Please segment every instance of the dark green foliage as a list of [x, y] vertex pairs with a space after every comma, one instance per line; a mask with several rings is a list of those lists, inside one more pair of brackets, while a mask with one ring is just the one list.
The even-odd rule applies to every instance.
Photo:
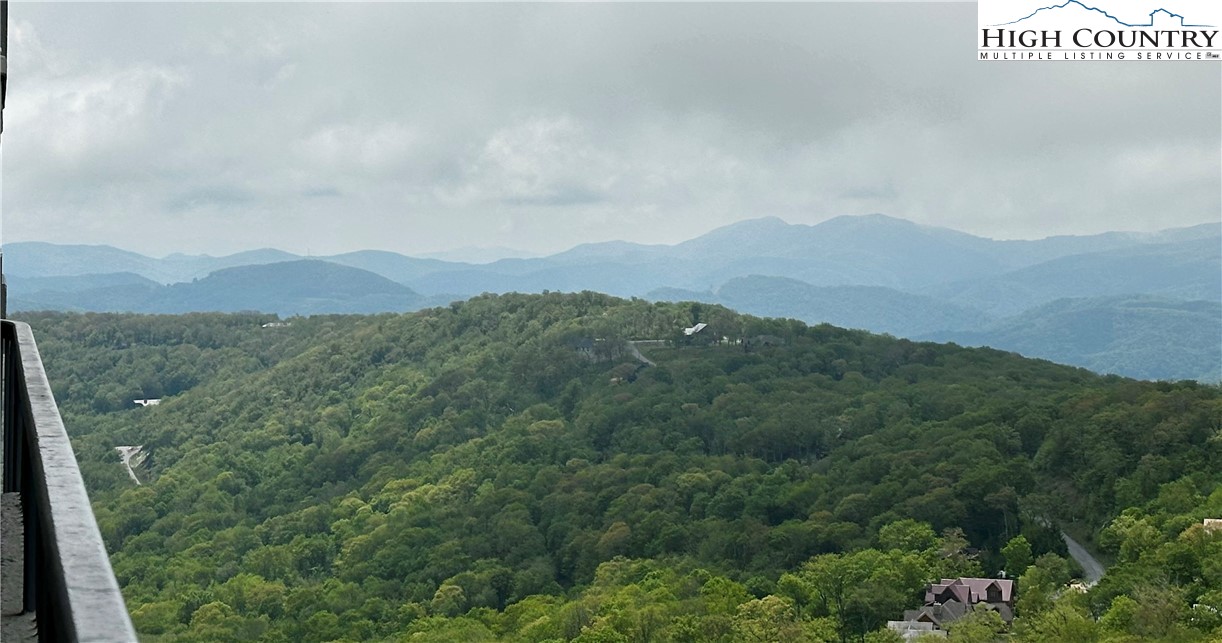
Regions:
[[645, 246], [621, 241], [583, 245], [548, 257], [504, 260], [478, 265], [408, 257], [385, 251], [363, 251], [322, 258], [323, 263], [268, 249], [221, 257], [173, 255], [158, 260], [104, 246], [63, 246], [39, 243], [9, 243], [10, 310], [55, 310], [163, 313], [254, 310], [284, 314], [405, 312], [487, 292], [596, 291], [618, 295], [719, 303], [752, 315], [781, 316], [920, 339], [984, 345], [1108, 373], [1147, 379], [1195, 379], [1216, 384], [1220, 378], [1217, 345], [1222, 322], [1222, 243], [1217, 222], [1151, 234], [1108, 233], [1082, 237], [1054, 237], [1033, 241], [997, 241], [875, 214], [837, 217], [813, 226], [788, 224], [776, 218], [742, 221], [673, 246]]
[[[287, 327], [260, 328], [271, 317], [254, 315], [129, 316], [48, 314], [32, 319], [118, 575], [141, 633], [173, 640], [377, 640], [419, 635], [420, 640], [857, 640], [919, 602], [922, 585], [943, 575], [993, 573], [1004, 564], [999, 550], [1022, 534], [1038, 567], [1057, 543], [1040, 521], [1074, 521], [1107, 528], [1099, 538], [1127, 565], [1162, 564], [1169, 595], [1126, 580], [1091, 597], [1091, 607], [1121, 595], [1170, 601], [1185, 610], [1220, 587], [1206, 555], [1214, 543], [1183, 537], [1210, 510], [1218, 483], [1220, 391], [1196, 383], [1159, 384], [1109, 378], [995, 351], [917, 343], [836, 328], [745, 317], [714, 305], [653, 304], [582, 293], [488, 296], [404, 316], [293, 318]], [[670, 337], [696, 320], [716, 329], [701, 346], [640, 345], [655, 366], [643, 367], [627, 349], [593, 359], [573, 348], [575, 337], [608, 342]], [[113, 447], [138, 444], [150, 451], [137, 488], [119, 465]], [[751, 350], [734, 340], [761, 334], [783, 341]], [[130, 399], [160, 396], [161, 406], [136, 409]], [[1112, 521], [1129, 507], [1140, 507], [1127, 524]], [[968, 544], [985, 550], [978, 561], [963, 556]]]

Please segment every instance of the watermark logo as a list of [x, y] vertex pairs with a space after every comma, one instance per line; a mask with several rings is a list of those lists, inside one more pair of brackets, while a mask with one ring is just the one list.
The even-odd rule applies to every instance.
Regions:
[[1045, 0], [978, 0], [978, 60], [1076, 60], [1217, 61], [1222, 55], [1222, 3], [1217, 0], [1064, 0], [1054, 5]]

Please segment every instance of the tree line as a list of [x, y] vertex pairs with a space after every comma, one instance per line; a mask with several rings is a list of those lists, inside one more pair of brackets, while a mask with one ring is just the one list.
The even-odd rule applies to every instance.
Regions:
[[[133, 620], [145, 640], [208, 641], [458, 640], [591, 641], [890, 640], [884, 623], [919, 605], [925, 583], [947, 576], [1008, 574], [1019, 579], [1018, 618], [1008, 628], [974, 615], [950, 634], [957, 640], [1209, 640], [1222, 624], [1222, 534], [1203, 530], [1202, 519], [1222, 516], [1219, 388], [1191, 382], [1157, 383], [1107, 377], [993, 350], [921, 343], [826, 326], [748, 317], [708, 304], [652, 303], [591, 293], [487, 296], [409, 315], [295, 317], [287, 327], [264, 328], [268, 315], [31, 315], [35, 330]], [[1082, 531], [1115, 562], [1101, 583], [1083, 594], [1063, 589], [1075, 571], [1058, 534], [1062, 523]], [[643, 349], [656, 366], [644, 367], [628, 352], [593, 361], [574, 349], [574, 337], [613, 341], [672, 339]], [[149, 454], [135, 486], [120, 467], [114, 446], [142, 443]], [[726, 341], [684, 341], [681, 329], [699, 322]], [[160, 406], [136, 409], [130, 399], [163, 396]], [[761, 336], [777, 339], [753, 347], [735, 340]]]

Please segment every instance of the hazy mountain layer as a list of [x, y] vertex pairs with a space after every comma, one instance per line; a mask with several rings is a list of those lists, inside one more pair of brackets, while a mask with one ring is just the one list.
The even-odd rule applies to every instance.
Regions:
[[[287, 315], [304, 315], [324, 313], [367, 313], [416, 310], [426, 303], [425, 299], [410, 289], [371, 272], [317, 260], [296, 261], [222, 269], [196, 281], [161, 287], [151, 282], [118, 284], [75, 291], [43, 290], [28, 293], [19, 287], [12, 288], [10, 306], [13, 311], [49, 309], [103, 312], [141, 312], [174, 313], [213, 311], [220, 312], [254, 311]], [[79, 281], [85, 278], [42, 278]]]
[[946, 331], [927, 334], [922, 338], [941, 342], [950, 341], [971, 346], [988, 346], [1083, 367], [1102, 373], [1112, 373], [1147, 379], [1196, 379], [1213, 382], [1222, 381], [1222, 304], [1216, 301], [1181, 301], [1150, 297], [1112, 297], [1059, 300], [1000, 321], [981, 331]]
[[181, 282], [205, 276], [217, 270], [229, 267], [280, 262], [300, 258], [290, 253], [271, 249], [254, 250], [221, 257], [199, 256], [172, 254], [161, 260], [103, 245], [60, 245], [37, 242], [5, 243], [5, 274], [20, 277], [60, 277], [115, 273], [133, 273], [162, 284]]
[[63, 276], [33, 277], [7, 275], [6, 281], [10, 291], [26, 293], [45, 291], [70, 293], [117, 286], [135, 286], [156, 287], [158, 283], [135, 273], [128, 272]]
[[[1222, 225], [1208, 224], [1147, 234], [1115, 232], [1082, 237], [1066, 236], [1030, 241], [998, 241], [879, 215], [835, 218], [816, 225], [791, 225], [773, 217], [740, 222], [676, 245], [644, 245], [620, 241], [582, 245], [550, 257], [502, 260], [481, 265], [409, 257], [386, 251], [362, 251], [321, 258], [343, 270], [327, 270], [318, 262], [284, 262], [294, 255], [269, 249], [222, 257], [174, 255], [158, 260], [108, 247], [19, 243], [6, 246], [12, 310], [40, 309], [156, 312], [257, 310], [285, 314], [405, 311], [489, 292], [597, 291], [615, 295], [719, 302], [754, 314], [790, 317], [912, 337], [970, 331], [974, 342], [999, 341], [1054, 360], [1140, 376], [1196, 378], [1217, 368], [1198, 369], [1198, 360], [1158, 360], [1167, 367], [1145, 367], [1147, 360], [1184, 351], [1215, 355], [1205, 341], [1221, 321], [1207, 312], [1176, 319], [1179, 335], [1126, 328], [1123, 341], [1114, 339], [1112, 327], [1081, 325], [1080, 331], [1041, 347], [989, 325], [1059, 299], [1146, 296], [1182, 301], [1222, 301]], [[1148, 308], [1135, 326], [1157, 325], [1155, 318], [1172, 312]], [[231, 274], [215, 271], [234, 266], [248, 266]], [[154, 283], [189, 282], [166, 288]], [[1096, 344], [1111, 347], [1097, 355]]]
[[1222, 301], [1222, 237], [1215, 236], [1062, 257], [998, 276], [964, 280], [923, 290], [928, 294], [1000, 316], [1009, 315], [1061, 298], [1145, 294], [1192, 300]]
[[771, 317], [794, 318], [811, 324], [825, 323], [848, 328], [868, 329], [906, 337], [911, 337], [940, 330], [981, 328], [993, 320], [978, 311], [927, 297], [878, 286], [852, 286], [818, 287], [797, 280], [777, 277], [750, 276], [737, 278], [726, 283], [714, 293], [703, 293], [678, 289], [660, 289], [649, 294], [649, 299], [679, 301], [688, 300], [718, 303], [749, 314]]
[[[584, 245], [545, 258], [507, 259], [481, 265], [409, 257], [386, 251], [364, 251], [319, 258], [368, 270], [428, 294], [452, 293], [466, 296], [511, 285], [513, 290], [565, 289], [564, 283], [585, 278], [581, 266], [617, 267], [625, 273], [616, 289], [638, 296], [661, 286], [708, 289], [736, 277], [758, 274], [794, 278], [816, 285], [877, 285], [908, 289], [994, 276], [1072, 255], [1161, 244], [1191, 243], [1220, 236], [1222, 225], [1209, 224], [1148, 234], [1128, 233], [1054, 237], [1031, 241], [996, 241], [948, 229], [922, 225], [882, 215], [836, 217], [816, 225], [788, 224], [776, 218], [753, 219], [729, 225], [677, 245], [645, 245], [619, 241]], [[191, 280], [225, 267], [281, 262], [299, 257], [276, 250], [259, 250], [223, 257], [176, 255], [155, 259], [105, 246], [60, 246], [42, 243], [15, 243], [6, 245], [8, 274], [20, 276], [66, 276], [130, 271], [161, 283]]]

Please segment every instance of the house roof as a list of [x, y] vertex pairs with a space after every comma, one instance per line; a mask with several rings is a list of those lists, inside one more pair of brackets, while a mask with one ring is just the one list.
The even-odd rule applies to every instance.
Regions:
[[977, 609], [986, 609], [994, 611], [1000, 615], [1004, 622], [1009, 623], [1013, 620], [1014, 616], [1013, 610], [1010, 605], [1003, 603], [982, 603], [977, 605]]
[[1014, 581], [1010, 579], [968, 578], [942, 579], [940, 583], [930, 585], [927, 589], [925, 596], [925, 604], [933, 604], [942, 603], [953, 598], [967, 604], [973, 604], [981, 602], [989, 602], [988, 594], [990, 587], [995, 587], [999, 597], [998, 602], [1009, 604], [1013, 603], [1013, 591]]
[[948, 583], [950, 584], [938, 584], [929, 586], [925, 595], [925, 604], [930, 605], [944, 603], [953, 600], [966, 604], [971, 604], [979, 601], [973, 594], [970, 587], [960, 584]]
[[966, 578], [958, 578], [957, 581], [970, 587], [973, 593], [978, 596], [977, 601], [987, 601], [988, 590], [990, 586], [996, 586], [1000, 593], [1001, 598], [1000, 602], [1010, 604], [1013, 600], [1013, 591], [1014, 581], [1010, 579]]
[[918, 610], [908, 610], [904, 612], [904, 620], [928, 622], [941, 629], [945, 624], [962, 617], [969, 611], [968, 606], [958, 601], [951, 600], [941, 604], [933, 605], [927, 605]]

